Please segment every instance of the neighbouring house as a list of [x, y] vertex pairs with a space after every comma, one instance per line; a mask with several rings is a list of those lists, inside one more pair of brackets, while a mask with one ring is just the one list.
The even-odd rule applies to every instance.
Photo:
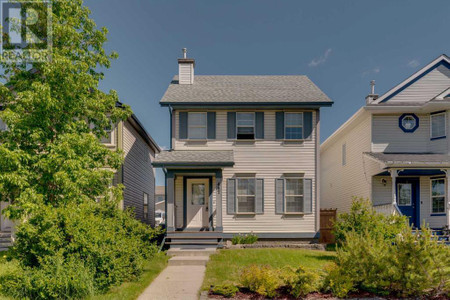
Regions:
[[165, 186], [156, 186], [155, 195], [155, 223], [156, 225], [160, 225], [165, 223]]
[[[123, 151], [124, 157], [124, 162], [120, 169], [116, 171], [112, 184], [123, 184], [125, 188], [123, 192], [123, 200], [121, 204], [121, 209], [132, 208], [137, 219], [149, 224], [155, 227], [155, 171], [152, 165], [155, 155], [160, 152], [160, 148], [148, 133], [134, 114], [125, 121], [119, 122], [112, 130], [108, 131], [108, 136], [101, 139], [102, 143], [111, 150], [119, 149]], [[10, 232], [12, 228], [13, 223], [2, 215], [1, 216], [0, 228], [1, 232]], [[0, 130], [7, 130], [6, 126], [0, 119]], [[2, 210], [9, 204], [6, 202], [1, 202], [1, 208]], [[119, 107], [122, 104], [118, 103]]]
[[358, 111], [321, 145], [321, 207], [326, 208], [337, 208], [339, 212], [345, 212], [349, 210], [353, 196], [370, 198], [376, 210], [389, 214], [396, 213], [408, 216], [412, 225], [419, 228], [423, 223], [437, 229], [450, 224], [449, 184], [450, 170], [450, 138], [449, 134], [450, 116], [450, 57], [442, 55], [381, 96], [375, 95], [372, 81], [372, 93], [366, 97], [366, 104]]
[[166, 219], [168, 238], [183, 237], [183, 232], [188, 232], [190, 236], [201, 235], [222, 239], [241, 233], [255, 233], [261, 238], [296, 238], [313, 239], [319, 230], [319, 140], [320, 108], [331, 106], [333, 102], [306, 76], [228, 76], [194, 75], [195, 60], [187, 58], [184, 50], [184, 58], [178, 59], [179, 75], [174, 77], [160, 102], [161, 106], [168, 107], [170, 114], [171, 144], [170, 150], [160, 152], [152, 165], [163, 169], [166, 175], [167, 194]]

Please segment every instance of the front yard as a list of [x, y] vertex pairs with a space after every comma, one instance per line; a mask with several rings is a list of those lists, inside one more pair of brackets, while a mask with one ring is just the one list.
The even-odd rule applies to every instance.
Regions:
[[217, 254], [211, 255], [210, 260], [208, 263], [205, 278], [203, 283], [202, 290], [209, 290], [210, 287], [222, 284], [228, 281], [232, 282], [236, 282], [242, 270], [251, 265], [268, 265], [275, 268], [282, 268], [286, 266], [296, 267], [301, 266], [311, 269], [321, 269], [326, 265], [332, 263], [335, 257], [334, 252], [328, 252], [313, 250], [273, 248], [275, 249], [248, 249], [222, 250]]

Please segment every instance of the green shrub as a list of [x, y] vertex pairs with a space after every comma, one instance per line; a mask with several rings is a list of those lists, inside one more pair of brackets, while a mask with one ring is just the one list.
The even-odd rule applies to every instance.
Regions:
[[342, 268], [339, 268], [335, 265], [331, 265], [325, 269], [327, 275], [325, 276], [322, 289], [327, 292], [331, 292], [335, 297], [342, 298], [346, 297], [351, 291], [355, 290], [355, 283], [353, 279], [349, 273], [345, 273]]
[[342, 245], [345, 241], [345, 236], [347, 232], [354, 231], [357, 233], [364, 233], [366, 230], [368, 234], [376, 237], [380, 236], [384, 239], [394, 239], [396, 235], [408, 227], [407, 220], [405, 216], [392, 215], [388, 216], [378, 213], [374, 210], [370, 201], [362, 198], [358, 198], [354, 197], [350, 211], [351, 212], [339, 214], [337, 222], [335, 223], [333, 232], [335, 236], [337, 245]]
[[318, 286], [320, 277], [317, 273], [313, 272], [302, 267], [296, 269], [288, 267], [282, 271], [280, 276], [282, 280], [284, 285], [287, 289], [291, 295], [292, 295], [296, 298], [303, 297], [312, 292], [319, 290]]
[[[141, 274], [146, 261], [157, 251], [154, 241], [159, 233], [148, 226], [134, 219], [131, 212], [118, 210], [115, 202], [89, 202], [82, 204], [69, 204], [65, 206], [55, 207], [44, 206], [29, 217], [27, 221], [17, 227], [16, 240], [13, 248], [14, 258], [21, 263], [17, 266], [22, 270], [17, 279], [22, 285], [14, 284], [8, 277], [0, 278], [4, 283], [1, 288], [8, 295], [25, 295], [32, 298], [39, 298], [58, 299], [65, 299], [92, 292], [102, 292], [125, 281], [132, 280]], [[50, 274], [62, 274], [54, 279]], [[21, 278], [22, 274], [27, 274], [26, 278]], [[83, 282], [79, 281], [81, 275]]]
[[268, 266], [259, 266], [253, 265], [244, 269], [241, 274], [239, 281], [243, 288], [245, 288], [253, 292], [255, 292], [263, 296], [272, 297], [276, 296], [276, 291], [280, 286], [280, 281], [277, 272]]
[[217, 295], [221, 295], [227, 298], [229, 298], [234, 297], [239, 290], [239, 288], [232, 283], [228, 282], [224, 283], [225, 284], [215, 286], [211, 289], [212, 293]]
[[258, 239], [257, 235], [251, 233], [249, 234], [240, 234], [233, 236], [232, 240], [232, 244], [234, 245], [241, 244], [252, 244], [256, 243]]

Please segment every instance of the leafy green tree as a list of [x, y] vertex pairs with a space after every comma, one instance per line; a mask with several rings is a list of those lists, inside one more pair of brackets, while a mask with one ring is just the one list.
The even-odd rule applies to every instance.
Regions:
[[11, 63], [1, 62], [2, 71], [0, 89], [0, 102], [4, 109], [0, 114], [0, 118], [6, 123], [9, 130], [0, 133], [0, 197], [2, 201], [9, 201], [13, 204], [5, 211], [11, 219], [25, 219], [42, 205], [57, 207], [71, 203], [81, 203], [101, 197], [115, 194], [120, 187], [110, 187], [114, 169], [118, 168], [123, 160], [120, 151], [110, 151], [98, 141], [114, 123], [126, 119], [132, 112], [126, 105], [117, 105], [118, 97], [115, 91], [105, 93], [99, 89], [99, 83], [104, 77], [102, 70], [108, 69], [113, 59], [117, 58], [117, 53], [106, 53], [103, 46], [107, 39], [107, 28], [98, 29], [91, 17], [89, 9], [83, 5], [83, 0], [52, 0], [53, 45], [49, 62], [25, 63]]

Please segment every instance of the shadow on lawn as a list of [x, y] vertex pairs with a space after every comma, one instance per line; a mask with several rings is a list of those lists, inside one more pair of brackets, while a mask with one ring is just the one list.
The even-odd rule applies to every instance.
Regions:
[[336, 258], [335, 256], [331, 255], [324, 255], [318, 256], [307, 254], [306, 253], [305, 257], [310, 258], [315, 260], [326, 261], [333, 262]]

